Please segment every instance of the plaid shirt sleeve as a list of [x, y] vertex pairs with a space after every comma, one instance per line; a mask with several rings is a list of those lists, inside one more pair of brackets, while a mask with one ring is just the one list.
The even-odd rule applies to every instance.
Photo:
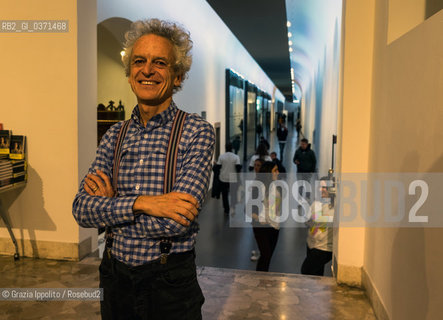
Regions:
[[[129, 196], [112, 198], [97, 196], [90, 196], [84, 189], [85, 177], [81, 183], [77, 194], [73, 203], [73, 215], [78, 224], [83, 227], [100, 227], [113, 226], [133, 222], [135, 217], [132, 208], [137, 196]], [[116, 139], [122, 123], [118, 123], [109, 129], [103, 137], [97, 151], [96, 157], [88, 171], [88, 174], [100, 170], [112, 179], [112, 168], [113, 156]]]
[[[172, 191], [186, 193], [191, 195], [197, 199], [201, 207], [206, 195], [208, 189], [212, 163], [215, 141], [215, 135], [213, 127], [208, 123], [202, 121], [199, 129], [196, 130], [191, 141], [188, 149], [184, 157], [184, 162], [181, 168], [177, 174], [175, 183]], [[189, 226], [184, 226], [168, 218], [159, 218], [141, 214], [136, 217], [136, 230], [131, 230], [130, 234], [143, 237], [156, 238], [178, 236], [186, 234], [193, 229], [194, 222]]]

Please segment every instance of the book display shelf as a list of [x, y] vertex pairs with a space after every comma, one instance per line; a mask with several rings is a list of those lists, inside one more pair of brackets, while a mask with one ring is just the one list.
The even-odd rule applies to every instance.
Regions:
[[17, 242], [13, 233], [10, 222], [8, 218], [8, 213], [2, 202], [8, 195], [10, 191], [24, 187], [27, 182], [27, 168], [26, 145], [26, 137], [21, 135], [13, 135], [10, 130], [1, 130], [2, 126], [0, 124], [0, 217], [4, 222], [15, 248], [14, 260], [19, 260], [19, 254]]

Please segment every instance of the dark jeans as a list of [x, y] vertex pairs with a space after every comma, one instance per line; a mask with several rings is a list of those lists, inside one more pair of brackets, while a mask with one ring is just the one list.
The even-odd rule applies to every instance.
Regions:
[[271, 259], [276, 246], [278, 240], [279, 230], [272, 227], [253, 227], [254, 234], [260, 253], [260, 257], [257, 262], [256, 271], [268, 271]]
[[301, 195], [305, 194], [305, 198], [308, 200], [311, 199], [311, 194], [312, 192], [315, 196], [315, 185], [313, 182], [313, 177], [314, 173], [310, 172], [297, 172], [297, 180], [301, 181], [305, 181], [309, 183], [311, 186], [311, 191], [306, 190], [302, 187], [299, 187], [299, 194]]
[[202, 319], [201, 308], [204, 302], [204, 298], [196, 277], [195, 251], [170, 255], [166, 264], [162, 265], [158, 261], [135, 267], [130, 267], [114, 258], [109, 258], [105, 250], [104, 256], [99, 268], [100, 274], [100, 287], [104, 289], [104, 299], [101, 303], [101, 311], [102, 319], [147, 319], [158, 320], [187, 319], [191, 320]]
[[229, 200], [229, 196], [230, 184], [222, 181], [220, 181], [220, 182], [222, 197], [224, 211], [225, 213], [229, 213], [230, 209]]
[[283, 158], [284, 150], [286, 143], [284, 142], [279, 142], [280, 156], [280, 161], [283, 162]]
[[315, 248], [311, 249], [307, 246], [307, 255], [302, 265], [301, 269], [301, 273], [307, 275], [311, 275], [324, 276], [324, 267], [328, 262], [332, 260], [332, 252], [316, 249]]

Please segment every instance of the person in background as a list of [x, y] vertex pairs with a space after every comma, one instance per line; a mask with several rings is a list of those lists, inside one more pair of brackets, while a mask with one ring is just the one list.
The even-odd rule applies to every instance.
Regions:
[[241, 145], [241, 139], [239, 135], [236, 135], [232, 143], [232, 146], [234, 150], [234, 153], [237, 155]]
[[256, 271], [269, 271], [270, 262], [278, 240], [279, 232], [279, 225], [278, 218], [281, 214], [281, 195], [276, 189], [270, 189], [271, 182], [277, 180], [279, 172], [276, 164], [267, 161], [262, 164], [257, 175], [257, 180], [262, 182], [265, 186], [266, 189], [264, 199], [263, 212], [252, 212], [253, 232], [259, 249], [260, 255], [257, 262]]
[[288, 130], [286, 126], [282, 117], [280, 117], [278, 123], [279, 121], [279, 125], [277, 129], [277, 136], [279, 144], [280, 152], [280, 160], [283, 161], [284, 148], [285, 148], [287, 138], [288, 134]]
[[[181, 113], [173, 100], [173, 94], [182, 88], [182, 83], [191, 67], [192, 58], [191, 54], [192, 42], [189, 33], [176, 23], [155, 19], [134, 21], [125, 36], [125, 53], [122, 57], [128, 81], [137, 99], [130, 121], [116, 123], [104, 135], [97, 150], [96, 157], [81, 184], [73, 203], [73, 215], [79, 225], [86, 228], [107, 228], [106, 250], [99, 268], [100, 285], [104, 293], [101, 308], [102, 319], [202, 319], [201, 308], [204, 302], [204, 297], [197, 280], [195, 260], [195, 244], [199, 227], [196, 217], [200, 211], [209, 185], [215, 141], [214, 127], [196, 114]], [[166, 177], [168, 144], [177, 114], [184, 121], [178, 130], [182, 132], [176, 159], [175, 181], [168, 192]], [[118, 175], [113, 170], [113, 162], [120, 131], [125, 123], [128, 132], [122, 136]]]
[[[301, 274], [323, 276], [324, 274], [324, 267], [332, 258], [333, 235], [332, 226], [332, 221], [334, 214], [334, 209], [331, 203], [324, 201], [314, 201], [311, 207], [311, 217], [307, 224], [308, 228], [307, 245], [307, 255], [302, 265], [301, 270]], [[330, 199], [330, 196], [326, 182], [330, 179], [327, 177], [322, 177], [320, 189], [322, 200]]]
[[[262, 166], [265, 162], [264, 160], [259, 158], [254, 161], [254, 168], [253, 168], [256, 175], [258, 174]], [[258, 251], [259, 250], [252, 250], [251, 253], [250, 260], [252, 261], [256, 261], [259, 259], [260, 255]], [[253, 196], [255, 197], [256, 195], [254, 194]]]
[[213, 175], [211, 193], [211, 197], [213, 198], [220, 199], [221, 191], [221, 182], [219, 178], [220, 172], [220, 166], [217, 166], [215, 161], [212, 168], [213, 172]]
[[277, 153], [275, 152], [271, 152], [270, 156], [272, 160], [272, 162], [276, 164], [278, 167], [278, 171], [281, 173], [286, 173], [286, 170], [282, 163], [277, 157]]
[[301, 126], [301, 122], [300, 118], [297, 118], [295, 126], [296, 127], [297, 137], [297, 142], [300, 138], [302, 125]]
[[[237, 182], [237, 173], [241, 171], [242, 166], [241, 165], [239, 156], [232, 152], [232, 144], [228, 143], [225, 147], [226, 152], [224, 154], [220, 155], [216, 166], [220, 166], [220, 172], [219, 177], [221, 189], [224, 211], [225, 214], [228, 214], [230, 210], [229, 198], [229, 194], [230, 186], [236, 186]], [[231, 197], [235, 202], [237, 198], [237, 188], [232, 188], [232, 193]]]
[[259, 144], [261, 144], [265, 145], [267, 151], [269, 151], [270, 147], [270, 145], [268, 141], [262, 136], [261, 135], [259, 142]]
[[315, 152], [311, 150], [311, 146], [306, 138], [303, 138], [300, 143], [299, 147], [296, 151], [294, 155], [293, 160], [294, 164], [296, 164], [297, 168], [297, 173], [314, 173], [316, 170], [316, 162], [317, 164]]
[[264, 160], [265, 161], [272, 161], [268, 153], [268, 150], [265, 144], [259, 144], [255, 154], [251, 157], [249, 164], [249, 171], [252, 171], [254, 168], [255, 164], [255, 160], [260, 159]]
[[[306, 138], [303, 138], [300, 143], [300, 147], [296, 151], [294, 155], [293, 161], [297, 167], [297, 179], [306, 181], [311, 183], [313, 173], [316, 171], [316, 158], [315, 154], [313, 150], [311, 150], [311, 146]], [[306, 196], [309, 200], [310, 196], [310, 192], [306, 190]], [[302, 194], [302, 188], [301, 186], [300, 190], [300, 194]]]

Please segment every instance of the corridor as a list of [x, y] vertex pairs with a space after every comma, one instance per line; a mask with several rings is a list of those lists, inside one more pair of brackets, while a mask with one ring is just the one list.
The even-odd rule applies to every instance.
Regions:
[[[125, 266], [163, 264], [169, 248], [175, 253], [196, 251], [196, 266], [188, 275], [194, 284], [197, 277], [204, 295], [203, 319], [338, 320], [430, 320], [443, 319], [443, 249], [443, 217], [440, 203], [443, 187], [443, 151], [438, 147], [443, 139], [443, 0], [185, 0], [40, 0], [0, 1], [0, 44], [4, 49], [0, 54], [0, 86], [3, 100], [0, 115], [0, 319], [100, 319], [100, 301], [83, 299], [12, 301], [4, 290], [89, 289], [97, 292], [105, 227], [111, 227], [119, 237], [112, 251]], [[292, 159], [298, 144], [293, 119], [298, 117], [303, 136], [313, 144], [320, 178], [330, 172], [336, 183], [323, 191], [335, 194], [333, 240], [321, 248], [333, 253], [322, 277], [300, 275], [301, 267], [306, 256], [307, 228], [297, 215], [299, 211], [282, 210], [296, 217], [281, 227], [268, 272], [255, 272], [257, 261], [251, 261], [251, 251], [258, 250], [251, 223], [243, 218], [249, 213], [240, 202], [233, 212], [225, 215], [221, 199], [202, 196], [213, 174], [209, 171], [210, 153], [223, 154], [226, 142], [231, 142], [242, 163], [253, 155], [260, 135], [268, 137], [271, 151], [279, 152], [275, 128], [278, 115], [286, 114], [289, 133], [283, 163], [290, 175], [297, 171]], [[195, 224], [188, 229], [167, 220], [197, 213], [178, 195], [163, 195], [170, 179], [163, 173], [173, 173], [180, 182], [171, 186], [204, 202], [198, 217], [199, 233]], [[133, 131], [119, 143], [114, 130], [97, 147], [102, 136], [114, 125], [134, 115], [150, 126], [144, 128], [131, 121]], [[173, 124], [171, 112], [174, 106], [190, 114], [181, 130], [174, 130], [180, 140], [170, 144]], [[107, 173], [115, 185], [103, 187], [98, 179], [87, 189], [82, 184], [87, 173], [97, 173], [97, 169]], [[292, 209], [298, 209], [296, 185], [291, 197], [274, 197]], [[329, 226], [322, 220], [312, 228], [310, 241]], [[163, 320], [171, 320], [174, 302], [167, 302]], [[169, 288], [163, 292], [182, 301], [195, 294], [171, 294]], [[158, 22], [178, 34], [158, 32]], [[180, 290], [193, 288], [179, 276]], [[281, 180], [282, 191], [296, 180]], [[160, 276], [167, 283], [171, 275], [168, 270]], [[177, 160], [167, 148], [177, 146]], [[277, 232], [268, 228], [270, 239], [275, 240]], [[164, 290], [154, 290], [150, 294], [160, 297]], [[23, 80], [30, 73], [38, 81]], [[113, 163], [123, 165], [117, 174]], [[151, 310], [143, 313], [152, 318]]]
[[[255, 270], [256, 262], [250, 260], [251, 250], [258, 250], [251, 227], [245, 228], [230, 228], [230, 217], [223, 213], [222, 200], [213, 198], [212, 199], [209, 194], [199, 217], [200, 229], [196, 246], [197, 256], [197, 264], [203, 266], [249, 270]], [[293, 228], [289, 227], [280, 229], [279, 238], [271, 263], [270, 268], [270, 272], [296, 273], [300, 273], [300, 269], [306, 254], [306, 246], [307, 228]], [[293, 156], [295, 151], [298, 146], [297, 138], [297, 134], [291, 123], [288, 123], [288, 138], [284, 153], [284, 158], [283, 162], [288, 174], [296, 174], [296, 167], [292, 161]], [[275, 131], [271, 133], [270, 146], [270, 152], [275, 151], [279, 155], [279, 148]], [[331, 262], [325, 266], [325, 276], [331, 276]]]

